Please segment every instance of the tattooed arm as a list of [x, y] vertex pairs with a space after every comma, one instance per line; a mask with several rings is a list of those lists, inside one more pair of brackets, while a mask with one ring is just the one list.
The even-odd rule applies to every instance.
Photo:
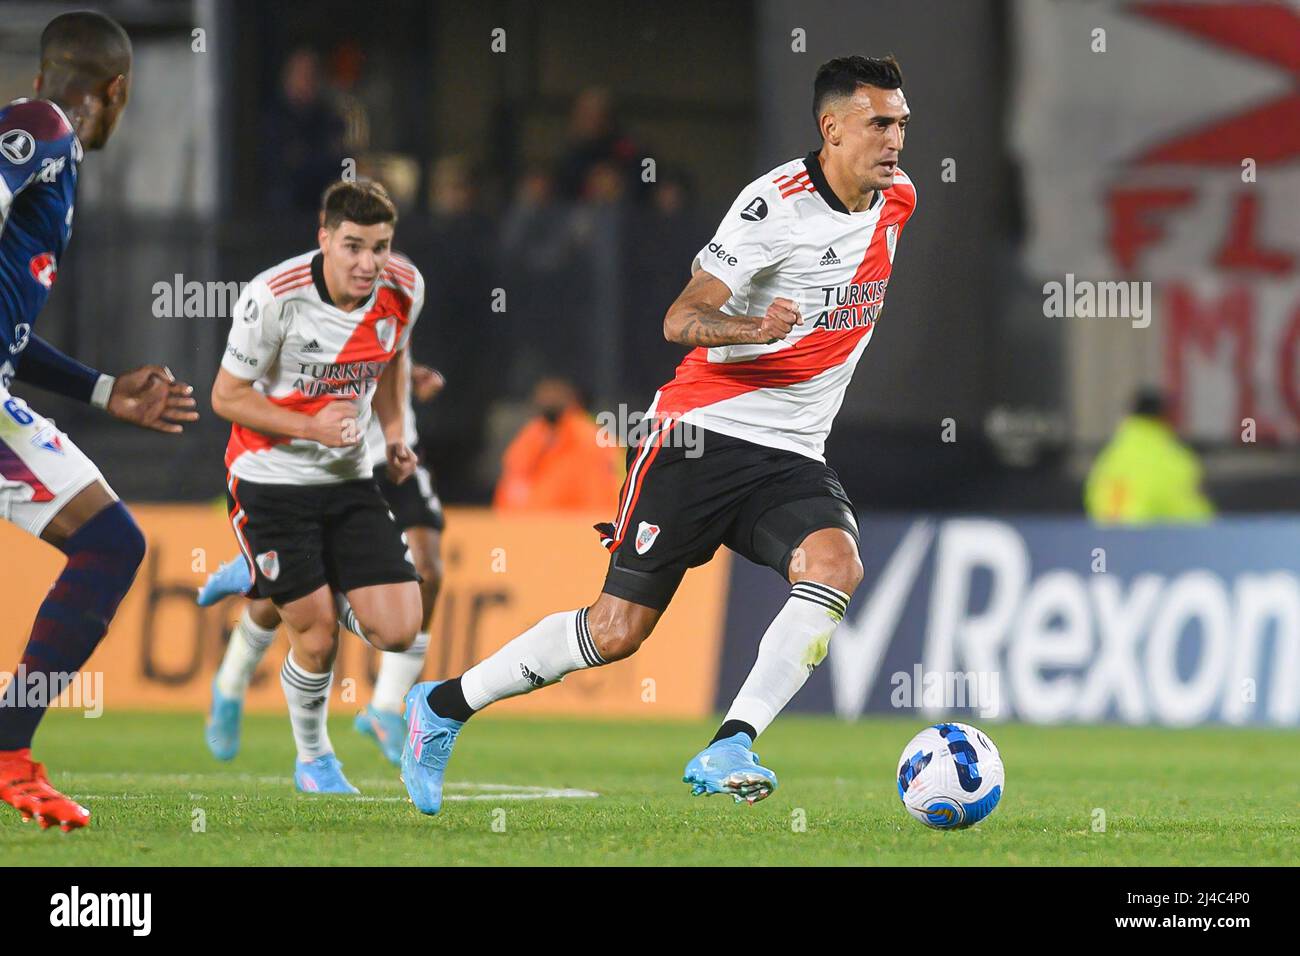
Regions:
[[692, 347], [710, 347], [741, 344], [764, 344], [784, 339], [795, 325], [802, 324], [802, 318], [791, 299], [776, 298], [763, 316], [731, 316], [720, 311], [720, 307], [731, 297], [731, 290], [720, 280], [703, 269], [696, 272], [666, 314], [664, 322], [664, 335], [668, 341]]

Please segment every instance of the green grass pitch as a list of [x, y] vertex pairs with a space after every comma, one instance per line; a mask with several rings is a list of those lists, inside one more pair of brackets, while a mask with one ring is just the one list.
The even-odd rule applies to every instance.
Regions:
[[[714, 724], [478, 718], [465, 729], [452, 760], [447, 802], [437, 818], [422, 817], [408, 803], [396, 772], [341, 714], [330, 721], [335, 748], [364, 797], [306, 797], [291, 789], [292, 746], [285, 716], [250, 716], [242, 753], [229, 765], [211, 759], [202, 743], [202, 716], [110, 713], [97, 720], [53, 711], [38, 736], [36, 756], [48, 764], [53, 782], [92, 808], [92, 828], [68, 834], [24, 824], [9, 807], [0, 807], [0, 865], [664, 865], [945, 864], [1205, 865], [1294, 864], [1300, 857], [1300, 752], [1294, 733], [1262, 730], [988, 726], [1007, 766], [1008, 786], [997, 812], [971, 831], [931, 832], [907, 817], [896, 796], [893, 762], [922, 719], [876, 719], [853, 723], [793, 716], [779, 719], [757, 749], [782, 782], [774, 796], [750, 808], [723, 797], [693, 798], [679, 781], [683, 764], [707, 741]], [[1105, 812], [1104, 832], [1094, 831], [1097, 810]]]

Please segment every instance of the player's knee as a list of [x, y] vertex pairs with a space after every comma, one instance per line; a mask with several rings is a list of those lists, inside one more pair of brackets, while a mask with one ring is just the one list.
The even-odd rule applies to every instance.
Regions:
[[825, 583], [851, 595], [862, 582], [864, 575], [864, 568], [856, 551], [851, 551], [836, 562], [830, 573], [830, 580]]
[[80, 555], [94, 554], [98, 556], [96, 563], [97, 572], [123, 595], [128, 589], [143, 561], [146, 549], [146, 541], [143, 533], [125, 506], [120, 501], [114, 501], [87, 521], [64, 542], [59, 547], [73, 562]]
[[118, 512], [120, 516], [116, 519], [117, 527], [115, 534], [118, 553], [124, 567], [128, 567], [134, 572], [143, 562], [147, 545], [145, 537], [139, 526], [126, 508], [118, 503]]
[[377, 628], [367, 630], [365, 636], [367, 641], [374, 647], [383, 652], [400, 652], [408, 649], [414, 641], [415, 636], [418, 630], [418, 623], [415, 627], [405, 628], [386, 624]]
[[413, 643], [422, 623], [422, 605], [417, 588], [403, 586], [401, 595], [384, 606], [382, 615], [376, 615], [377, 620], [367, 620], [358, 613], [358, 619], [365, 633], [365, 640], [378, 650], [386, 652], [399, 652], [408, 649]]
[[588, 624], [593, 642], [602, 659], [608, 663], [624, 659], [635, 653], [648, 637], [650, 632], [642, 623], [620, 614], [598, 615], [591, 613], [588, 618]]
[[142, 531], [128, 510], [121, 502], [115, 501], [97, 514], [69, 539], [68, 545], [81, 544], [87, 549], [112, 553], [114, 570], [123, 573], [133, 575], [143, 561], [146, 549], [146, 540]]
[[808, 553], [802, 569], [791, 573], [791, 580], [810, 580], [852, 595], [863, 579], [864, 571], [856, 546], [846, 534], [844, 540], [830, 547], [822, 547]]
[[337, 652], [338, 639], [337, 628], [331, 623], [322, 622], [307, 629], [294, 633], [292, 639], [293, 657], [298, 665], [313, 673], [322, 673], [331, 669]]

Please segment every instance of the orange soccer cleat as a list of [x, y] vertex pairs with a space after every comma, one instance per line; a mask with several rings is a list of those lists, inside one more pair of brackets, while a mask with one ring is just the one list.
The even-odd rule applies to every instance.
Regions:
[[0, 751], [0, 799], [17, 809], [26, 821], [35, 818], [43, 830], [56, 823], [63, 832], [89, 825], [90, 812], [50, 786], [43, 764], [32, 762], [29, 748], [15, 751]]

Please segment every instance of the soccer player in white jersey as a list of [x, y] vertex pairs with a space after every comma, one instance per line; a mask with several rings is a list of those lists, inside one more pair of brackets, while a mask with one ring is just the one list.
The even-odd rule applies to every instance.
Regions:
[[336, 594], [346, 597], [370, 644], [385, 652], [409, 649], [421, 625], [419, 580], [389, 509], [375, 483], [363, 439], [373, 413], [383, 429], [388, 475], [398, 484], [412, 476], [418, 462], [406, 439], [404, 400], [408, 371], [405, 351], [424, 296], [423, 280], [412, 264], [391, 252], [396, 210], [383, 188], [373, 182], [337, 182], [323, 196], [318, 250], [300, 255], [262, 273], [249, 284], [235, 307], [227, 348], [211, 395], [214, 411], [233, 422], [226, 454], [231, 521], [254, 583], [251, 596], [271, 598], [289, 633], [290, 651], [280, 672], [297, 749], [295, 784], [306, 792], [357, 792], [345, 779], [325, 727], [338, 636]]
[[[431, 815], [440, 809], [445, 768], [464, 721], [490, 703], [552, 684], [568, 673], [626, 658], [648, 637], [688, 568], [707, 562], [721, 544], [782, 574], [792, 585], [789, 598], [761, 639], [755, 664], [711, 743], [687, 765], [684, 778], [695, 794], [726, 793], [753, 804], [776, 788], [776, 777], [752, 752], [753, 743], [821, 661], [862, 575], [854, 510], [821, 453], [846, 386], [879, 318], [899, 234], [916, 206], [915, 189], [898, 164], [909, 114], [897, 61], [854, 56], [829, 61], [818, 68], [812, 106], [822, 144], [807, 156], [782, 164], [745, 187], [693, 264], [693, 276], [664, 318], [665, 336], [693, 349], [649, 408], [654, 430], [628, 454], [628, 472], [614, 521], [599, 528], [612, 556], [602, 592], [590, 607], [554, 613], [454, 680], [417, 684], [407, 696], [408, 734], [402, 757], [403, 778], [416, 808]], [[690, 429], [692, 441], [675, 440]]]
[[[404, 695], [421, 675], [429, 642], [430, 625], [441, 583], [440, 539], [446, 523], [431, 472], [419, 463], [411, 479], [398, 484], [388, 477], [386, 442], [376, 417], [372, 417], [366, 436], [367, 453], [374, 478], [401, 531], [420, 581], [422, 609], [421, 629], [408, 649], [381, 653], [371, 701], [355, 718], [354, 729], [375, 741], [388, 761], [398, 764], [405, 736], [405, 722], [402, 715]], [[212, 685], [212, 699], [204, 737], [211, 753], [220, 760], [233, 760], [240, 748], [244, 697], [255, 672], [275, 636], [282, 617], [269, 597], [250, 600], [233, 631]], [[198, 595], [199, 606], [211, 606], [227, 596], [247, 594], [253, 583], [244, 557], [238, 554], [210, 576]], [[444, 387], [442, 375], [430, 367], [412, 364], [405, 402], [406, 442], [421, 459], [412, 398], [428, 402]], [[345, 599], [339, 598], [341, 623], [365, 639], [360, 623]]]

